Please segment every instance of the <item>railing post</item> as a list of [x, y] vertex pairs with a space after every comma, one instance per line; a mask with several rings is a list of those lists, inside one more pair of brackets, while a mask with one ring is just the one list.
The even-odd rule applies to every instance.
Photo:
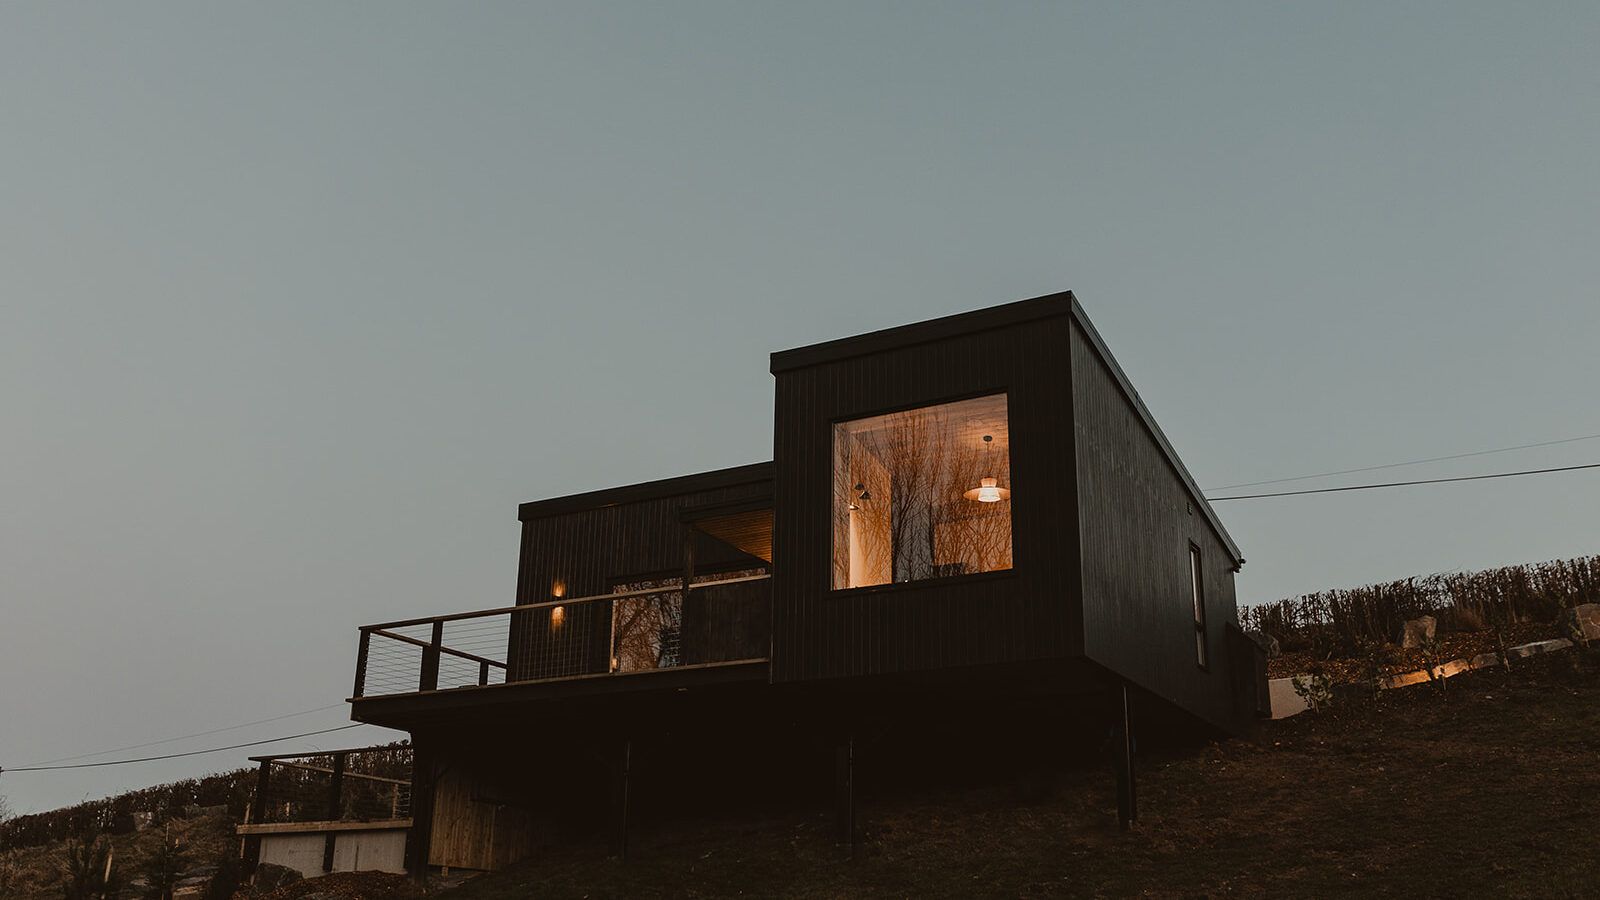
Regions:
[[425, 882], [430, 861], [435, 801], [434, 751], [430, 745], [414, 742], [412, 750], [411, 812], [413, 824], [407, 833], [405, 855], [405, 868], [414, 880], [420, 883]]
[[352, 696], [356, 698], [364, 697], [364, 693], [370, 647], [371, 633], [366, 629], [362, 629], [360, 633], [358, 655], [353, 692]]
[[255, 803], [256, 821], [261, 824], [268, 821], [267, 799], [270, 779], [270, 760], [263, 760], [258, 771], [256, 796]]
[[437, 690], [440, 655], [440, 649], [443, 637], [443, 621], [435, 620], [433, 626], [430, 644], [423, 650], [422, 659], [422, 666], [419, 682], [419, 691], [425, 692]]
[[[609, 673], [616, 671], [619, 657], [617, 643], [617, 624], [616, 620], [617, 610], [615, 598], [607, 598], [603, 600], [606, 610], [606, 628], [603, 665], [599, 667], [598, 672]], [[601, 635], [597, 632], [590, 641], [591, 645], [598, 645]]]
[[479, 663], [479, 678], [478, 685], [485, 686], [489, 684], [490, 665], [487, 661]]
[[[262, 760], [258, 771], [255, 795], [252, 807], [254, 821], [258, 824], [266, 822], [267, 796], [270, 774], [270, 761]], [[243, 852], [246, 874], [253, 875], [259, 863], [261, 838], [259, 834], [251, 834], [246, 837]]]
[[[341, 819], [341, 804], [343, 779], [348, 754], [340, 753], [334, 756], [327, 798], [327, 811], [324, 818], [329, 821], [337, 821]], [[333, 872], [337, 832], [329, 831], [325, 836], [322, 868], [324, 872]]]

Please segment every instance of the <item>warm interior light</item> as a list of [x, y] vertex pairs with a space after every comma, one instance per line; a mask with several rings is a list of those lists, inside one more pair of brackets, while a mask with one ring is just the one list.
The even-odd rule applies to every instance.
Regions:
[[[993, 503], [1010, 498], [1010, 493], [1009, 489], [999, 488], [997, 477], [985, 475], [981, 478], [979, 487], [964, 492], [963, 496], [967, 499], [985, 503]], [[992, 450], [993, 435], [984, 435], [982, 439], [984, 444], [984, 457], [986, 462]]]
[[551, 609], [551, 624], [558, 627], [564, 622], [564, 606], [556, 606]]
[[987, 503], [991, 503], [1009, 499], [1011, 491], [998, 487], [998, 479], [991, 476], [985, 476], [980, 479], [980, 486], [965, 492], [963, 496], [967, 499]]
[[565, 588], [563, 582], [559, 581], [555, 581], [552, 586], [552, 596], [559, 598], [563, 597]]

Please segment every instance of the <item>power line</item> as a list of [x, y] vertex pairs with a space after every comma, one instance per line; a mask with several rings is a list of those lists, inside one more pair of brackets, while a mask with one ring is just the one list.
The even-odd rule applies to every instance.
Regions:
[[41, 766], [71, 761], [118, 752], [160, 745], [202, 736], [210, 735], [252, 726], [274, 722], [342, 707], [346, 704], [340, 703], [273, 717], [221, 728], [155, 741], [44, 761], [31, 765]]
[[1600, 463], [1532, 470], [1411, 481], [1357, 485], [1329, 488], [1221, 497], [1207, 498], [1208, 502], [1221, 502], [1226, 501], [1340, 492], [1453, 482], [1472, 481], [1519, 476], [1600, 468]]
[[12, 768], [0, 768], [0, 773], [10, 772], [63, 770], [121, 765], [179, 758], [256, 746], [362, 727], [368, 723], [355, 723], [338, 727], [208, 749], [141, 758], [65, 765], [40, 765]]
[[1465, 453], [1439, 456], [1393, 463], [1340, 470], [1307, 475], [1228, 485], [1210, 489], [1218, 491], [1290, 482], [1330, 476], [1380, 470], [1440, 461], [1453, 460], [1520, 450], [1557, 445], [1600, 438], [1600, 434], [1583, 436]]

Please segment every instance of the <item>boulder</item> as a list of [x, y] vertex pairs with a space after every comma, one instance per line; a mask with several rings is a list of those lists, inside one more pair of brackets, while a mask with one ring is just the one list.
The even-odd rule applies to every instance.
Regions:
[[1562, 610], [1560, 621], [1562, 628], [1561, 633], [1574, 637], [1580, 634], [1587, 640], [1600, 639], [1600, 603], [1588, 603]]
[[253, 893], [260, 894], [269, 893], [283, 886], [302, 880], [303, 876], [298, 870], [278, 864], [264, 862], [257, 865], [251, 886]]
[[1433, 616], [1423, 616], [1416, 619], [1406, 621], [1401, 628], [1399, 640], [1402, 649], [1409, 649], [1419, 647], [1424, 643], [1436, 636], [1437, 623]]
[[1266, 652], [1267, 659], [1277, 658], [1281, 656], [1281, 647], [1279, 641], [1268, 633], [1261, 631], [1253, 630], [1245, 633]]
[[1572, 647], [1573, 643], [1569, 640], [1561, 638], [1524, 644], [1509, 648], [1507, 652], [1508, 657], [1518, 659], [1566, 649]]

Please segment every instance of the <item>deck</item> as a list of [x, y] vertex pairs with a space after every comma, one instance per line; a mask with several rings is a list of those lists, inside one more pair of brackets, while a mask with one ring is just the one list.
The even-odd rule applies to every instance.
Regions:
[[394, 727], [477, 715], [490, 708], [611, 695], [642, 695], [716, 685], [764, 683], [769, 679], [770, 617], [770, 574], [737, 577], [645, 582], [609, 594], [387, 622], [361, 627], [352, 705], [354, 719]]

